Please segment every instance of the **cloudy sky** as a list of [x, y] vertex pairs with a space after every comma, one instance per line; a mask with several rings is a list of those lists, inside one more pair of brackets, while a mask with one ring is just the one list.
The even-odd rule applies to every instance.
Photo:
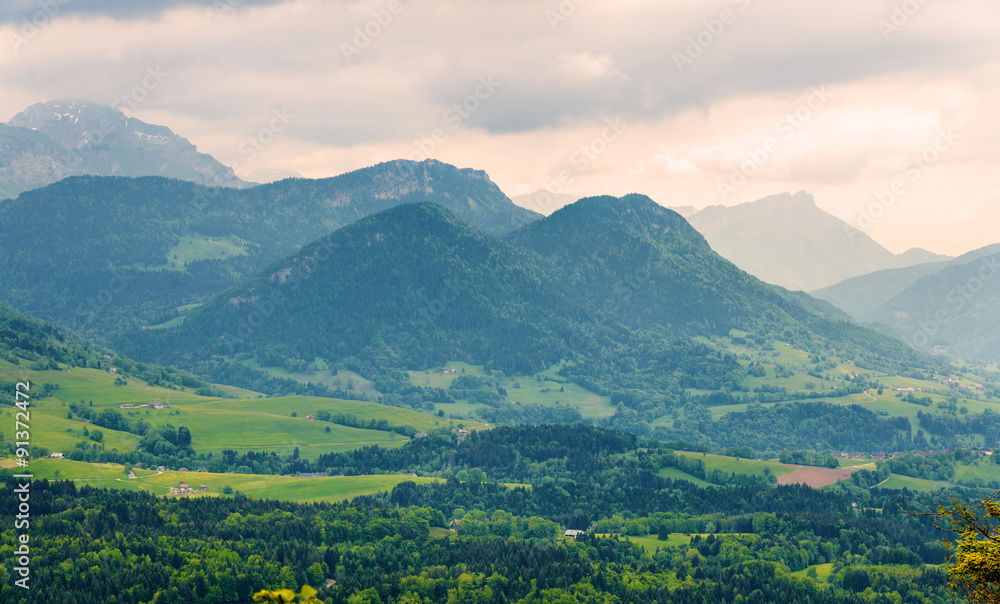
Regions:
[[[166, 125], [244, 175], [263, 168], [293, 170], [311, 178], [329, 176], [390, 159], [433, 157], [459, 166], [483, 169], [512, 197], [544, 190], [575, 195], [645, 193], [667, 206], [733, 205], [786, 191], [812, 192], [820, 207], [857, 226], [897, 253], [914, 246], [952, 255], [1000, 241], [1000, 116], [1000, 4], [992, 0], [853, 0], [838, 2], [790, 0], [375, 0], [371, 1], [269, 0], [4, 0], [0, 15], [0, 122], [35, 102], [71, 97], [118, 105], [141, 120]], [[557, 208], [544, 195], [522, 203], [546, 214]]]

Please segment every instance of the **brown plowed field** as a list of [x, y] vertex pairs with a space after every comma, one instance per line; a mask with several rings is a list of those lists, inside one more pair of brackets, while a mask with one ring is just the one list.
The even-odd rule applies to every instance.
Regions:
[[778, 485], [803, 484], [814, 488], [818, 488], [835, 484], [841, 480], [848, 479], [859, 467], [834, 469], [799, 466], [792, 466], [802, 468], [793, 472], [776, 477]]

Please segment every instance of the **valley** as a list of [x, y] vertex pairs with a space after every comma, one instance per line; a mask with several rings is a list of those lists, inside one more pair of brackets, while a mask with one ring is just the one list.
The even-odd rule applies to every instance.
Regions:
[[[528, 551], [589, 560], [576, 571], [555, 560], [558, 575], [580, 571], [580, 581], [547, 583], [547, 592], [589, 593], [597, 581], [636, 601], [721, 589], [801, 595], [839, 602], [877, 586], [942, 599], [944, 550], [932, 521], [897, 510], [931, 510], [951, 498], [973, 503], [984, 489], [1000, 489], [1000, 375], [995, 362], [934, 354], [896, 338], [892, 329], [859, 323], [831, 303], [761, 281], [718, 254], [683, 217], [643, 196], [581, 198], [547, 217], [520, 215], [486, 178], [434, 163], [403, 162], [348, 175], [324, 186], [365, 196], [389, 172], [419, 179], [419, 168], [450, 178], [449, 207], [397, 197], [382, 211], [338, 210], [320, 228], [290, 211], [262, 224], [233, 222], [248, 204], [265, 207], [276, 199], [256, 189], [218, 193], [221, 202], [198, 228], [167, 218], [105, 224], [102, 240], [119, 268], [77, 259], [71, 243], [34, 289], [11, 289], [11, 301], [44, 300], [61, 326], [0, 305], [0, 420], [14, 422], [14, 383], [31, 383], [31, 448], [23, 449], [0, 428], [0, 473], [10, 486], [26, 452], [34, 488], [53, 502], [40, 531], [47, 552], [68, 546], [60, 526], [120, 537], [127, 552], [147, 550], [149, 536], [193, 535], [160, 548], [172, 556], [149, 566], [201, 599], [176, 568], [203, 576], [205, 598], [232, 573], [194, 570], [192, 559], [245, 559], [240, 541], [249, 539], [276, 561], [278, 541], [309, 552], [302, 563], [242, 572], [231, 593], [249, 593], [250, 586], [320, 584], [325, 599], [350, 604], [375, 584], [361, 571], [337, 570], [358, 554], [387, 574], [401, 551], [421, 552], [385, 591], [386, 601], [405, 602], [431, 581], [476, 594], [501, 585], [475, 552], [490, 550], [509, 562]], [[151, 207], [200, 189], [173, 180], [63, 181], [33, 194], [41, 209], [91, 188], [93, 209], [141, 192]], [[110, 303], [97, 296], [70, 312], [68, 302], [109, 274]], [[492, 214], [454, 200], [463, 189], [494, 200]], [[655, 567], [627, 585], [599, 568], [613, 558], [624, 573]], [[5, 210], [21, 226], [33, 220], [25, 195]], [[276, 224], [297, 225], [300, 244], [275, 242]], [[316, 190], [317, 184], [292, 180], [272, 186], [288, 194]], [[748, 583], [726, 568], [768, 569]], [[86, 547], [94, 555], [111, 555], [104, 539]], [[439, 571], [456, 559], [475, 572]], [[530, 588], [507, 583], [506, 591], [528, 598]], [[91, 248], [67, 221], [63, 234]], [[535, 576], [535, 570], [505, 569], [510, 576]]]

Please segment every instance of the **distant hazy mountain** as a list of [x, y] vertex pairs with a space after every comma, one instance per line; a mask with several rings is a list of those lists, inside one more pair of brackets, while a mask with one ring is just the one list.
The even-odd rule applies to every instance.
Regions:
[[688, 218], [689, 222], [704, 235], [714, 250], [744, 270], [767, 282], [795, 290], [811, 291], [835, 284], [852, 277], [888, 268], [898, 268], [933, 260], [946, 258], [916, 248], [898, 256], [881, 246], [866, 234], [818, 208], [812, 196], [804, 191], [792, 195], [787, 193], [732, 207], [711, 206]]
[[198, 152], [195, 146], [166, 127], [149, 124], [126, 116], [117, 109], [84, 100], [65, 99], [32, 105], [0, 126], [0, 198], [11, 198], [24, 191], [40, 187], [74, 175], [139, 176], [156, 175], [221, 186], [246, 186], [232, 171], [209, 155]]
[[[996, 246], [990, 246], [964, 254], [958, 258], [940, 260], [941, 256], [930, 254], [935, 260], [930, 262], [894, 269], [887, 269], [849, 279], [831, 286], [811, 292], [814, 297], [831, 303], [857, 320], [866, 322], [875, 320], [881, 307], [925, 277], [939, 273], [949, 267], [968, 263], [992, 255]], [[915, 258], [929, 253], [919, 249], [920, 254], [909, 256]], [[914, 250], [903, 255], [910, 255]]]
[[944, 262], [931, 262], [898, 269], [886, 269], [848, 279], [834, 285], [810, 292], [813, 297], [830, 302], [857, 320], [868, 321], [876, 310], [882, 305], [923, 277], [939, 272], [948, 265]]
[[0, 204], [0, 239], [20, 243], [0, 247], [0, 299], [38, 316], [78, 326], [100, 327], [100, 333], [146, 324], [154, 325], [174, 316], [174, 307], [199, 301], [251, 275], [273, 261], [324, 235], [376, 212], [407, 202], [432, 201], [447, 207], [475, 227], [492, 234], [504, 234], [540, 216], [513, 204], [483, 172], [458, 168], [432, 160], [416, 162], [400, 160], [321, 180], [292, 179], [248, 189], [209, 188], [185, 181], [155, 177], [71, 177]]
[[1000, 360], [1000, 243], [964, 255], [948, 263], [940, 269], [916, 280], [866, 315], [866, 319], [884, 324], [898, 330], [914, 344], [923, 349], [941, 345], [958, 356], [971, 359]]

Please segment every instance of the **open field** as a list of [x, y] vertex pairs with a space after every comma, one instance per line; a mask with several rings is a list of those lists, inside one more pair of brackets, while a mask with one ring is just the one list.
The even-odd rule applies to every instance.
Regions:
[[987, 483], [995, 481], [1000, 481], [1000, 465], [994, 463], [990, 456], [978, 461], [978, 466], [973, 464], [956, 464], [954, 479], [962, 481], [978, 481], [982, 483]]
[[[228, 399], [178, 405], [169, 416], [166, 409], [141, 416], [156, 427], [167, 424], [187, 426], [191, 431], [193, 448], [200, 453], [212, 452], [218, 454], [224, 449], [232, 449], [242, 453], [250, 450], [275, 451], [282, 455], [290, 454], [298, 446], [302, 458], [315, 459], [323, 453], [344, 451], [374, 444], [386, 447], [400, 447], [409, 439], [396, 433], [350, 427], [306, 418], [322, 410], [353, 415], [362, 420], [385, 420], [392, 426], [411, 426], [420, 432], [440, 427], [449, 427], [451, 421], [408, 410], [363, 402], [295, 396], [269, 399], [234, 400]], [[470, 429], [482, 428], [483, 423], [459, 422]]]
[[331, 370], [324, 359], [316, 357], [313, 362], [314, 370], [305, 372], [293, 372], [283, 367], [264, 367], [252, 359], [240, 361], [250, 367], [264, 371], [273, 377], [292, 379], [304, 384], [309, 382], [321, 384], [335, 390], [339, 388], [353, 393], [366, 395], [370, 400], [376, 400], [381, 394], [375, 387], [373, 382], [364, 378], [356, 373], [343, 369], [335, 371]]
[[[155, 386], [151, 386], [136, 378], [129, 378], [127, 385], [115, 386], [117, 376], [105, 370], [82, 368], [75, 368], [68, 370], [34, 371], [27, 373], [35, 387], [45, 383], [59, 384], [59, 389], [53, 392], [52, 398], [66, 403], [77, 403], [81, 400], [88, 402], [93, 401], [95, 407], [116, 406], [126, 403], [145, 404], [153, 400], [159, 400], [168, 405], [185, 402], [198, 402], [206, 400], [212, 400], [181, 389], [176, 390]], [[233, 390], [243, 392], [245, 396], [256, 396], [256, 393], [238, 389]], [[52, 399], [40, 399], [38, 404], [46, 404]]]
[[[584, 418], [608, 417], [615, 413], [609, 397], [603, 397], [575, 384], [563, 381], [556, 374], [557, 366], [535, 375], [529, 376], [505, 376], [500, 379], [500, 386], [506, 389], [508, 402], [523, 404], [553, 405], [558, 402], [576, 408]], [[483, 367], [452, 361], [442, 367], [423, 371], [409, 371], [410, 378], [413, 385], [447, 389], [454, 379], [464, 374], [481, 376], [488, 375]], [[482, 405], [460, 406], [469, 403], [461, 401], [456, 405], [437, 405], [447, 413], [469, 414]]]
[[659, 477], [677, 480], [685, 480], [691, 482], [700, 487], [709, 487], [714, 485], [684, 472], [678, 468], [670, 467], [662, 468], [656, 473]]
[[[762, 350], [758, 347], [733, 344], [731, 338], [700, 338], [704, 343], [724, 349], [737, 355], [742, 365], [747, 366], [752, 362], [763, 364], [766, 375], [762, 377], [747, 376], [742, 383], [751, 391], [762, 386], [779, 387], [787, 389], [787, 401], [818, 400], [841, 405], [860, 404], [877, 413], [909, 418], [914, 433], [918, 428], [917, 411], [939, 413], [936, 404], [945, 401], [950, 389], [934, 380], [924, 380], [880, 373], [858, 367], [852, 362], [827, 353], [821, 361], [820, 368], [810, 360], [810, 354], [790, 346], [786, 342], [775, 341], [772, 350]], [[880, 396], [874, 388], [865, 393], [837, 397], [825, 396], [815, 399], [806, 397], [847, 384], [844, 379], [852, 374], [865, 374], [885, 385], [918, 389], [914, 394], [917, 398], [930, 397], [933, 402], [931, 408], [903, 401], [898, 393], [886, 387]], [[987, 409], [1000, 413], [1000, 400], [976, 400], [976, 394], [968, 390], [960, 390], [958, 404], [967, 408], [970, 413], [980, 413]], [[727, 413], [746, 411], [748, 404], [735, 404], [709, 407], [713, 417], [718, 418]], [[981, 384], [983, 380], [972, 374], [955, 375], [964, 385]], [[673, 418], [661, 417], [653, 425], [668, 424]], [[710, 392], [689, 390], [689, 395], [704, 395]], [[733, 336], [746, 335], [734, 330]], [[764, 403], [765, 407], [782, 403]], [[810, 370], [822, 376], [809, 375]]]
[[[51, 397], [33, 400], [31, 422], [34, 443], [51, 451], [69, 453], [79, 441], [95, 444], [84, 431], [99, 430], [103, 435], [102, 445], [108, 450], [133, 451], [139, 442], [140, 436], [96, 426], [70, 414], [69, 404], [82, 404], [93, 411], [109, 408], [135, 419], [141, 419], [154, 427], [169, 425], [188, 427], [192, 434], [192, 445], [198, 453], [219, 453], [226, 448], [242, 452], [254, 450], [291, 454], [297, 446], [302, 457], [313, 460], [323, 453], [346, 451], [373, 444], [385, 447], [400, 447], [409, 439], [394, 432], [364, 429], [305, 419], [321, 410], [352, 415], [363, 421], [384, 420], [394, 427], [411, 426], [420, 433], [439, 428], [457, 428], [481, 429], [485, 424], [468, 421], [456, 422], [410, 410], [363, 402], [304, 397], [261, 398], [256, 393], [236, 388], [222, 387], [229, 394], [243, 397], [239, 399], [224, 399], [200, 396], [189, 391], [150, 386], [141, 380], [130, 378], [125, 385], [114, 385], [119, 377], [104, 370], [75, 368], [68, 370], [25, 371], [4, 361], [0, 371], [38, 385], [49, 383], [58, 385]], [[161, 401], [168, 408], [154, 409], [144, 406], [154, 400]], [[137, 405], [136, 409], [120, 409], [123, 404]]]
[[[136, 471], [136, 479], [128, 479], [123, 467], [115, 464], [90, 464], [65, 460], [46, 459], [33, 462], [30, 467], [36, 479], [50, 479], [73, 480], [78, 486], [87, 485], [96, 487], [147, 491], [159, 495], [169, 495], [182, 483], [188, 484], [197, 491], [193, 495], [220, 496], [226, 487], [255, 498], [302, 502], [337, 501], [388, 490], [403, 482], [411, 481], [423, 484], [436, 481], [431, 478], [390, 475], [306, 478], [241, 474], [217, 474], [197, 472], [164, 472]], [[204, 492], [200, 488], [202, 483], [208, 488]]]
[[[67, 410], [63, 408], [34, 408], [30, 410], [32, 443], [54, 452], [69, 452], [80, 441], [95, 443], [83, 432], [84, 428], [90, 431], [99, 430], [103, 435], [102, 443], [107, 450], [132, 451], [140, 440], [138, 436], [124, 432], [109, 430], [75, 420], [66, 419]], [[15, 409], [8, 408], [0, 412], [5, 418], [9, 416], [12, 424]]]
[[891, 489], [901, 489], [905, 488], [910, 490], [924, 492], [932, 491], [952, 486], [950, 482], [934, 481], [892, 474], [886, 482], [881, 485], [882, 488]]
[[848, 479], [852, 474], [860, 468], [845, 468], [835, 469], [812, 467], [802, 467], [792, 472], [779, 476], [777, 480], [779, 485], [802, 484], [815, 488], [819, 488], [832, 485], [842, 480]]
[[139, 265], [138, 268], [143, 268], [147, 270], [167, 270], [184, 271], [188, 262], [211, 259], [223, 259], [229, 257], [246, 255], [248, 243], [236, 237], [208, 237], [196, 233], [180, 237], [180, 242], [167, 252], [165, 264], [154, 266]]
[[807, 578], [809, 569], [811, 568], [816, 570], [816, 581], [820, 583], [827, 583], [833, 571], [834, 563], [827, 563], [825, 564], [815, 565], [803, 570], [789, 573], [791, 576], [803, 579]]
[[742, 459], [717, 455], [678, 451], [674, 451], [678, 455], [700, 459], [705, 463], [706, 472], [710, 473], [717, 469], [729, 473], [764, 475], [765, 468], [769, 469], [771, 474], [778, 476], [796, 471], [797, 466], [788, 466], [775, 460], [769, 461]]

